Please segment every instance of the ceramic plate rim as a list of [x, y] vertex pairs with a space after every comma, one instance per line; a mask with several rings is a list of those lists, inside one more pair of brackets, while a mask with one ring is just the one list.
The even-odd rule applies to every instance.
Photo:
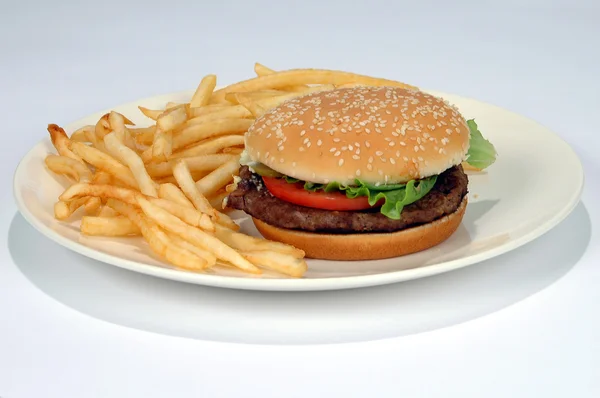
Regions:
[[[424, 90], [443, 96], [452, 96], [486, 105], [496, 109], [534, 122], [548, 133], [553, 134], [576, 161], [578, 188], [561, 210], [527, 233], [498, 247], [475, 254], [440, 263], [416, 268], [365, 275], [342, 276], [338, 277], [292, 279], [284, 278], [271, 279], [251, 278], [195, 273], [160, 267], [122, 258], [96, 250], [62, 236], [48, 227], [30, 212], [23, 199], [19, 183], [20, 177], [24, 172], [25, 167], [32, 159], [37, 148], [50, 142], [47, 137], [41, 140], [31, 148], [19, 162], [13, 176], [13, 193], [19, 212], [36, 230], [60, 245], [83, 256], [124, 269], [156, 277], [182, 282], [216, 287], [251, 290], [280, 291], [301, 291], [334, 290], [373, 286], [401, 282], [430, 276], [459, 269], [498, 256], [516, 249], [543, 235], [561, 223], [575, 208], [580, 200], [584, 184], [584, 171], [581, 161], [571, 146], [556, 133], [537, 122], [511, 111], [486, 102], [459, 95], [430, 90]], [[140, 104], [161, 97], [190, 96], [192, 91], [179, 91], [140, 99], [112, 107], [106, 110], [90, 114], [70, 123], [66, 127], [80, 124], [83, 119], [103, 114], [113, 109]]]

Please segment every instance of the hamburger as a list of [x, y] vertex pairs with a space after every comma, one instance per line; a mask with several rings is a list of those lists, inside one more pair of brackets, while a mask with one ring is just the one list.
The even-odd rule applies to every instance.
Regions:
[[495, 161], [496, 153], [491, 143], [484, 139], [473, 120], [466, 121], [457, 109], [442, 99], [422, 91], [395, 87], [369, 87], [365, 86], [318, 92], [289, 100], [265, 113], [255, 121], [245, 136], [245, 148], [235, 188], [226, 199], [225, 206], [243, 211], [250, 215], [258, 230], [265, 238], [290, 244], [306, 251], [306, 257], [335, 260], [362, 260], [395, 257], [428, 249], [446, 240], [456, 231], [462, 220], [467, 206], [468, 180], [462, 164], [479, 169], [485, 168]]

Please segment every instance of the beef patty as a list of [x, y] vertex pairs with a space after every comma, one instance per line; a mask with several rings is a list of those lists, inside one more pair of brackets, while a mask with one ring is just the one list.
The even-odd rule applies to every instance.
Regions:
[[244, 211], [253, 217], [277, 227], [315, 232], [344, 233], [392, 232], [431, 222], [456, 211], [467, 192], [468, 179], [460, 165], [451, 168], [439, 175], [435, 185], [427, 195], [415, 202], [404, 207], [399, 220], [393, 220], [380, 213], [378, 209], [359, 211], [335, 211], [318, 209], [306, 207], [280, 200], [271, 194], [264, 185], [261, 177], [251, 172], [248, 167], [242, 166], [240, 170], [241, 181], [237, 184], [236, 190], [231, 193], [227, 200], [227, 207]]

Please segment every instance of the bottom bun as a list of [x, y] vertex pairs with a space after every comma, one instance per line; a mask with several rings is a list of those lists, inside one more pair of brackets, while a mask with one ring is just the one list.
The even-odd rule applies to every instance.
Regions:
[[425, 250], [439, 244], [447, 239], [455, 232], [462, 221], [467, 205], [467, 197], [465, 196], [457, 210], [453, 213], [427, 224], [391, 233], [373, 233], [339, 234], [316, 233], [280, 228], [267, 224], [260, 220], [253, 218], [253, 222], [258, 230], [265, 238], [294, 246], [305, 251], [306, 257], [310, 258], [332, 260], [374, 260], [401, 256]]

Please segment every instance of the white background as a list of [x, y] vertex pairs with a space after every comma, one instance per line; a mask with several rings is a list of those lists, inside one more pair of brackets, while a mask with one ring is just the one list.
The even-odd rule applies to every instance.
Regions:
[[[0, 398], [43, 397], [333, 396], [474, 397], [600, 397], [600, 252], [597, 242], [600, 211], [600, 162], [593, 160], [600, 147], [598, 136], [600, 36], [600, 5], [595, 1], [536, 1], [520, 6], [517, 1], [397, 2], [372, 1], [354, 5], [344, 1], [269, 2], [265, 1], [179, 2], [171, 4], [151, 0], [120, 2], [112, 1], [2, 2], [0, 14], [0, 100], [2, 163], [0, 201], [0, 240], [5, 243], [0, 252]], [[9, 225], [21, 222], [12, 199], [11, 174], [26, 151], [45, 136], [46, 123], [65, 124], [102, 109], [152, 95], [195, 88], [203, 74], [217, 73], [222, 84], [250, 76], [255, 60], [275, 68], [310, 67], [338, 68], [402, 80], [424, 87], [480, 99], [528, 116], [556, 131], [579, 153], [587, 172], [582, 211], [593, 223], [589, 246], [578, 261], [563, 277], [527, 298], [501, 310], [458, 325], [413, 335], [359, 343], [309, 346], [248, 345], [180, 338], [146, 332], [98, 320], [59, 303], [37, 287], [11, 259]], [[397, 297], [373, 294], [372, 300], [393, 300]], [[38, 261], [51, 266], [51, 259], [38, 254]], [[544, 258], [533, 252], [526, 257], [533, 262]], [[328, 316], [335, 322], [335, 305]], [[324, 301], [322, 309], [326, 314], [330, 303]], [[253, 319], [250, 308], [243, 316]]]

